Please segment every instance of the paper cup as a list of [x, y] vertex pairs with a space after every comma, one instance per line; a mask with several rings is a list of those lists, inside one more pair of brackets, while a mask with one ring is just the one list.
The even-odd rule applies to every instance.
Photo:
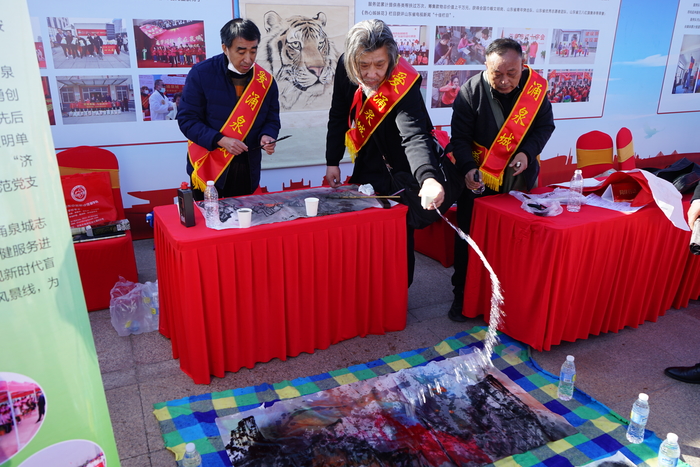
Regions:
[[248, 228], [251, 226], [252, 216], [252, 209], [248, 208], [242, 208], [237, 210], [239, 226], [239, 228]]
[[317, 215], [318, 211], [318, 209], [319, 199], [314, 197], [307, 197], [309, 198], [305, 198], [306, 214], [309, 217], [313, 217]]
[[424, 209], [428, 209], [432, 204], [439, 193], [440, 185], [435, 185], [428, 187], [421, 187], [421, 204]]
[[422, 196], [421, 199], [421, 204], [424, 209], [428, 209], [434, 201], [435, 200], [435, 196], [428, 195], [426, 196]]

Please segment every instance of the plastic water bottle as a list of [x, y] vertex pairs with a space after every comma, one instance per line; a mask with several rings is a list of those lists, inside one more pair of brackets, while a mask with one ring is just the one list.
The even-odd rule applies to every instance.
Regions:
[[576, 169], [570, 183], [569, 194], [567, 205], [567, 210], [570, 212], [579, 212], [582, 204], [583, 183], [582, 170]]
[[649, 412], [648, 395], [644, 393], [640, 393], [638, 398], [633, 405], [630, 417], [630, 423], [627, 430], [626, 437], [631, 443], [640, 444], [644, 441], [644, 434], [645, 428], [648, 418]]
[[576, 376], [576, 371], [574, 361], [574, 356], [568, 355], [566, 360], [561, 367], [560, 375], [560, 379], [558, 387], [558, 397], [560, 400], [567, 401], [572, 399], [573, 395]]
[[474, 174], [474, 181], [482, 184], [476, 189], [471, 190], [474, 194], [479, 195], [483, 194], [486, 188], [482, 180], [481, 175], [479, 170], [477, 170]]
[[197, 451], [194, 443], [186, 443], [186, 449], [185, 454], [182, 461], [182, 467], [199, 467], [202, 465], [201, 456]]
[[219, 223], [218, 194], [214, 182], [210, 180], [207, 184], [204, 194], [204, 205], [206, 226], [212, 228]]
[[666, 439], [661, 443], [658, 455], [658, 467], [675, 467], [678, 462], [680, 454], [680, 450], [678, 442], [678, 436], [674, 433], [668, 433]]
[[125, 323], [125, 327], [130, 333], [134, 334], [138, 334], [140, 330], [140, 325], [139, 321], [135, 320], [129, 320]]

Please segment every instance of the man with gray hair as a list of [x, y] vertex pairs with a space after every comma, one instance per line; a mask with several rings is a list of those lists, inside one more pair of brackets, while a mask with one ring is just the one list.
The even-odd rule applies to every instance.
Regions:
[[[412, 177], [420, 188], [419, 197], [433, 200], [428, 209], [439, 207], [444, 198], [444, 190], [437, 178], [435, 146], [431, 132], [433, 128], [420, 90], [421, 76], [399, 55], [397, 45], [389, 28], [383, 21], [374, 19], [359, 22], [348, 33], [345, 46], [346, 51], [338, 62], [329, 117], [326, 150], [326, 179], [332, 188], [341, 185], [340, 162], [347, 146], [355, 166], [350, 181], [357, 184], [371, 184], [378, 194], [392, 194], [392, 180], [399, 173]], [[412, 281], [414, 263], [413, 248], [413, 228], [407, 224], [409, 286]]]

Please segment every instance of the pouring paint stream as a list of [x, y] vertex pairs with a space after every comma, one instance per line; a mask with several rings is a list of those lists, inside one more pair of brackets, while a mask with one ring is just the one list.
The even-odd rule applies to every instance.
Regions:
[[437, 209], [435, 210], [445, 222], [465, 241], [470, 245], [480, 258], [483, 264], [489, 272], [492, 288], [492, 292], [490, 304], [489, 324], [486, 338], [484, 341], [484, 352], [483, 356], [491, 365], [491, 357], [493, 349], [498, 340], [497, 331], [498, 327], [501, 323], [505, 314], [502, 310], [502, 306], [504, 301], [501, 285], [499, 280], [489, 263], [478, 246], [470, 236], [454, 225]]

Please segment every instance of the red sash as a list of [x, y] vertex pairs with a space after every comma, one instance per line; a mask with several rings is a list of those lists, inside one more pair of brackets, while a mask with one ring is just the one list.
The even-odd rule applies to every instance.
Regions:
[[368, 98], [360, 108], [362, 93], [362, 88], [358, 86], [353, 104], [356, 111], [354, 125], [351, 129], [346, 132], [345, 144], [348, 148], [353, 163], [357, 154], [386, 116], [405, 95], [420, 76], [405, 59], [400, 58], [391, 74], [379, 87], [377, 91], [372, 97]]
[[526, 65], [530, 71], [528, 79], [521, 93], [489, 149], [473, 141], [472, 155], [480, 167], [484, 184], [497, 192], [503, 181], [503, 174], [511, 157], [530, 127], [544, 99], [547, 89], [547, 81]]
[[[223, 135], [243, 141], [246, 137], [253, 125], [272, 82], [272, 75], [255, 63], [253, 72], [254, 76], [243, 92], [227, 120], [220, 130]], [[191, 176], [193, 187], [202, 191], [206, 188], [206, 181], [211, 180], [216, 181], [229, 165], [234, 156], [223, 148], [210, 151], [188, 140], [188, 156], [194, 169]]]

